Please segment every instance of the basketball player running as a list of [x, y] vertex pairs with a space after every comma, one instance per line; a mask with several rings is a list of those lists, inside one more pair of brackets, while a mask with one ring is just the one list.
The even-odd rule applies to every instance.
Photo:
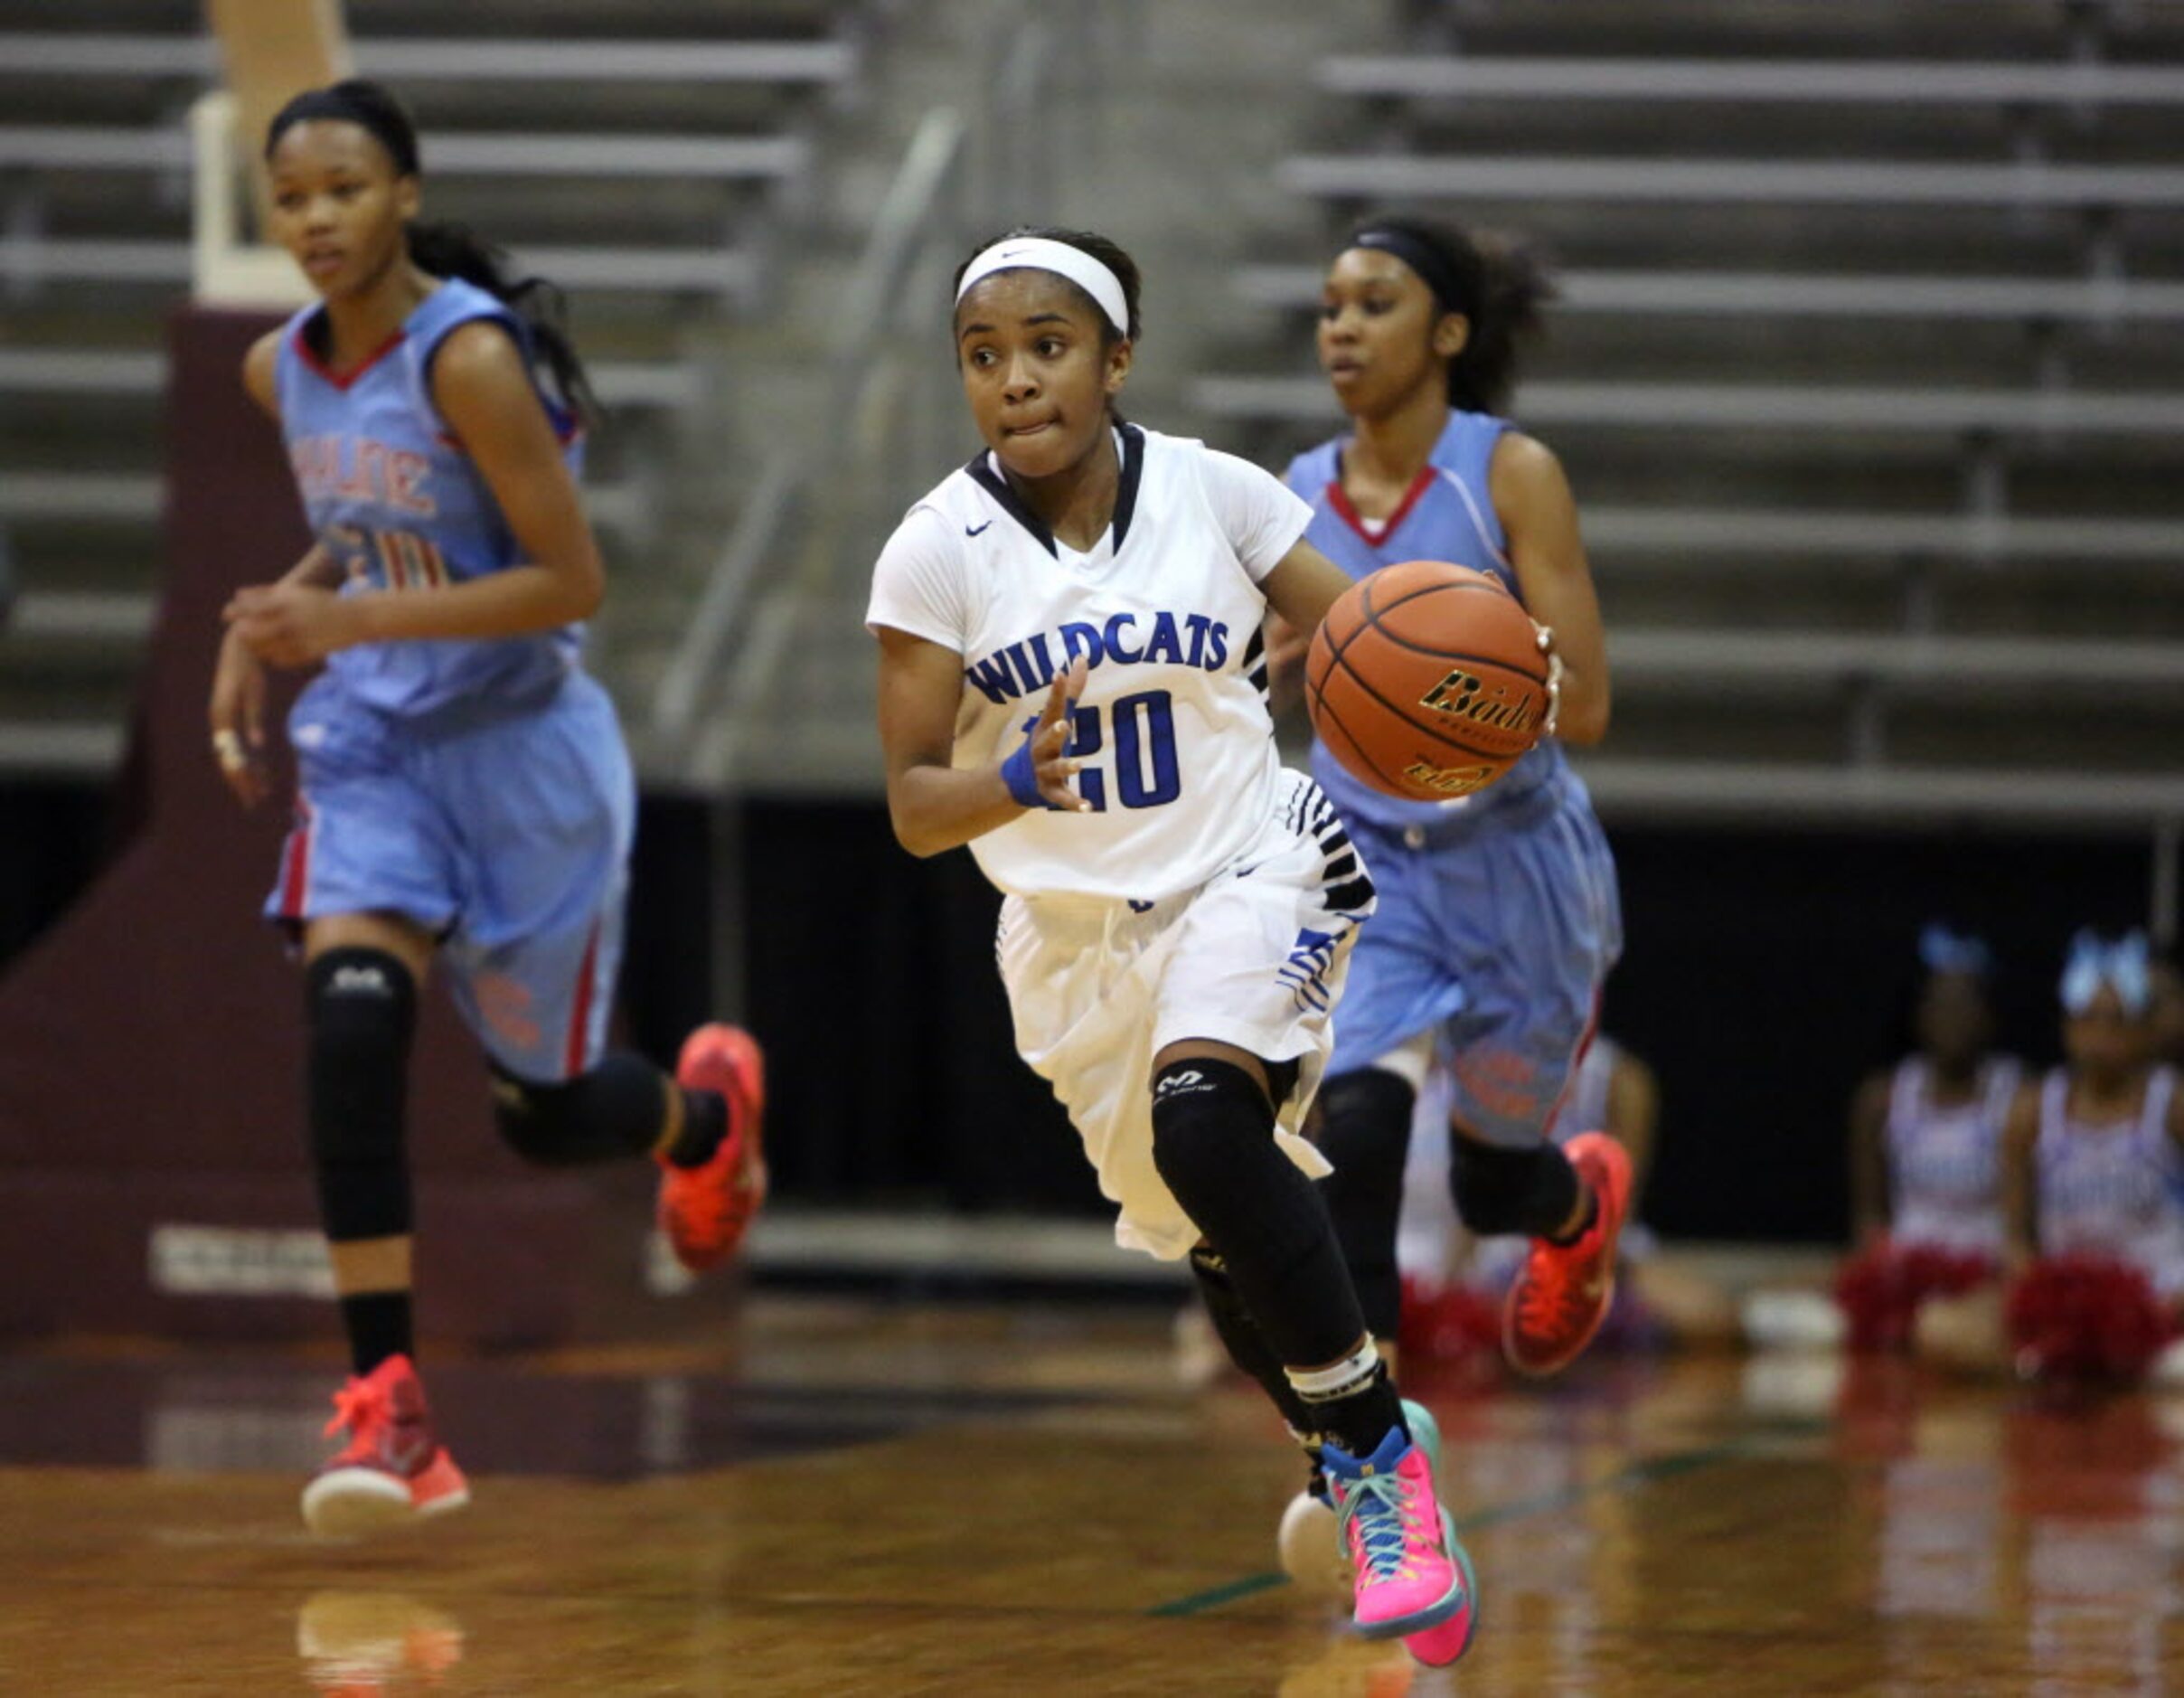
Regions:
[[[1427, 1289], [1456, 1281], [1500, 1303], [1529, 1253], [1525, 1241], [1507, 1236], [1474, 1240], [1455, 1215], [1449, 1185], [1449, 1070], [1438, 1066], [1430, 1072], [1413, 1108], [1398, 1238], [1399, 1266], [1406, 1279]], [[1633, 1278], [1652, 1251], [1652, 1236], [1639, 1219], [1639, 1203], [1652, 1159], [1658, 1125], [1659, 1086], [1649, 1064], [1603, 1033], [1595, 1033], [1573, 1074], [1549, 1136], [1561, 1144], [1584, 1128], [1603, 1132], [1620, 1145], [1633, 1169], [1629, 1207], [1619, 1241], [1618, 1295], [1628, 1303]]]
[[1023, 229], [982, 249], [957, 273], [953, 329], [965, 391], [985, 450], [914, 505], [878, 560], [868, 617], [880, 646], [880, 722], [895, 833], [919, 856], [966, 844], [1005, 898], [996, 945], [1021, 1054], [1056, 1090], [1119, 1214], [1117, 1241], [1163, 1259], [1189, 1259], [1228, 1350], [1323, 1458], [1353, 1573], [1355, 1625], [1371, 1637], [1431, 1636], [1418, 1654], [1452, 1661], [1470, 1635], [1473, 1597], [1467, 1561], [1433, 1491], [1433, 1463], [1373, 1346], [1313, 1176], [1326, 1166], [1299, 1134], [1332, 1043], [1330, 1023], [1374, 888], [1317, 787], [1278, 765], [1267, 705], [1261, 626], [1269, 605], [1308, 632], [1349, 581], [1301, 538], [1310, 513], [1275, 480], [1238, 459], [1120, 420], [1113, 405], [1130, 372], [1138, 329], [1136, 267], [1116, 245], [1084, 232]]
[[1614, 863], [1586, 792], [1555, 739], [1597, 742], [1609, 722], [1609, 685], [1604, 633], [1567, 482], [1554, 454], [1492, 411], [1511, 381], [1515, 337], [1531, 325], [1547, 284], [1520, 250], [1485, 252], [1461, 231], [1383, 219], [1357, 231], [1326, 272], [1317, 335], [1318, 355], [1352, 430], [1296, 458], [1285, 480], [1314, 507], [1307, 539], [1354, 579], [1408, 559], [1446, 560], [1493, 572], [1540, 623], [1557, 678], [1547, 737], [1490, 789], [1446, 803], [1402, 802], [1367, 787], [1315, 743], [1313, 769], [1356, 839], [1380, 885], [1381, 912], [1356, 950], [1351, 992], [1323, 1096], [1320, 1146], [1334, 1166], [1326, 1194], [1370, 1326], [1392, 1334], [1400, 1304], [1395, 1240], [1413, 1103], [1438, 1047], [1453, 1080], [1450, 1181], [1462, 1221], [1475, 1234], [1524, 1233], [1532, 1244], [1503, 1307], [1503, 1351], [1520, 1371], [1549, 1374], [1581, 1352], [1607, 1311], [1631, 1182], [1628, 1158], [1613, 1139], [1587, 1128], [1558, 1146], [1547, 1135], [1595, 1019], [1600, 988], [1622, 946]]
[[378, 85], [351, 80], [297, 97], [273, 118], [266, 143], [275, 231], [322, 297], [249, 351], [244, 383], [279, 423], [316, 542], [279, 582], [240, 590], [231, 599], [210, 706], [215, 759], [246, 806], [265, 795], [262, 668], [324, 665], [288, 720], [300, 771], [297, 814], [267, 912], [299, 935], [306, 982], [308, 1139], [354, 1375], [334, 1399], [347, 1442], [305, 1489], [302, 1511], [314, 1529], [339, 1533], [466, 1503], [465, 1479], [438, 1439], [412, 1361], [410, 1190], [404, 1153], [405, 1074], [419, 986], [436, 955], [490, 1060], [499, 1128], [522, 1157], [548, 1165], [657, 1156], [662, 1222], [681, 1259], [697, 1269], [730, 1255], [763, 1193], [761, 1055], [746, 1033], [711, 1024], [691, 1035], [673, 1082], [636, 1056], [603, 1051], [617, 965], [635, 805], [632, 774], [610, 701], [579, 666], [582, 625], [602, 599], [601, 563], [573, 481], [581, 453], [577, 420], [533, 375], [542, 361], [572, 406], [588, 399], [579, 361], [528, 282], [511, 286], [494, 254], [461, 231], [413, 222], [421, 194], [417, 137], [404, 110]]

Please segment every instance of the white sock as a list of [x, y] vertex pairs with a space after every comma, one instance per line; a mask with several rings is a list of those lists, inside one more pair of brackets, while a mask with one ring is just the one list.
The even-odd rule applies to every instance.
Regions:
[[1368, 1334], [1355, 1353], [1329, 1367], [1312, 1371], [1285, 1367], [1285, 1373], [1299, 1395], [1307, 1403], [1329, 1401], [1355, 1392], [1370, 1382], [1380, 1362], [1373, 1339]]

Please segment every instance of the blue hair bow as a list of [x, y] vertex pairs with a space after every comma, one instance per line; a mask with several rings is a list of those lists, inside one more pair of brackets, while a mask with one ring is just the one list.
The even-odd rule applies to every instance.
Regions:
[[1953, 932], [1945, 924], [1932, 921], [1920, 931], [1917, 947], [1919, 960], [1931, 973], [1953, 973], [1984, 977], [1991, 969], [1992, 958], [1987, 945], [1974, 934]]
[[2144, 931], [2133, 930], [2111, 942], [2088, 928], [2075, 933], [2068, 948], [2059, 985], [2060, 1003], [2071, 1014], [2084, 1014], [2105, 986], [2114, 991], [2126, 1014], [2135, 1018], [2146, 1013], [2151, 1002], [2149, 940]]

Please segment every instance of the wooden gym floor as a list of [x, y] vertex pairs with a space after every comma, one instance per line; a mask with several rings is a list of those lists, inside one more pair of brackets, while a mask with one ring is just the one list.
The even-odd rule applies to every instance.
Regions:
[[1514, 1386], [1491, 1372], [1413, 1378], [1448, 1438], [1447, 1488], [1481, 1571], [1483, 1627], [1459, 1670], [1414, 1670], [1399, 1649], [1366, 1644], [1273, 1571], [1272, 1529], [1301, 1470], [1248, 1389], [1180, 1390], [1162, 1307], [910, 1303], [759, 1294], [734, 1338], [428, 1366], [443, 1429], [474, 1477], [475, 1506], [441, 1523], [366, 1544], [312, 1541], [293, 1509], [334, 1372], [329, 1357], [145, 1345], [50, 1345], [0, 1356], [0, 1691], [9, 1694], [1277, 1694], [1282, 1698], [1417, 1694], [2065, 1694], [2184, 1691], [2176, 1563], [2184, 1546], [2183, 1404], [2165, 1393], [2072, 1405], [1831, 1358], [1591, 1359], [1551, 1387]]

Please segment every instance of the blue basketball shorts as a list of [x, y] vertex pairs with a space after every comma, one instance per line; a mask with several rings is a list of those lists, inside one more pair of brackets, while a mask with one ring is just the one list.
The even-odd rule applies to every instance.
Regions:
[[1336, 1039], [1330, 1076], [1368, 1066], [1424, 1033], [1436, 1033], [1439, 1058], [1451, 1073], [1455, 1117], [1491, 1142], [1518, 1146], [1544, 1136], [1591, 1033], [1602, 985], [1622, 949], [1622, 921], [1613, 857], [1580, 782], [1567, 776], [1507, 818], [1453, 826], [1436, 840], [1352, 819], [1348, 826], [1379, 892], [1379, 909], [1354, 947], [1347, 989], [1335, 1015]]
[[634, 776], [611, 701], [598, 682], [578, 671], [535, 708], [457, 708], [408, 720], [357, 705], [331, 676], [321, 676], [299, 698], [287, 722], [300, 772], [297, 812], [265, 913], [293, 927], [330, 916], [378, 912], [402, 916], [442, 939], [439, 961], [459, 1009], [494, 1061], [519, 1078], [540, 1082], [564, 1080], [588, 1070], [600, 1054], [623, 944], [624, 905], [635, 812]]

